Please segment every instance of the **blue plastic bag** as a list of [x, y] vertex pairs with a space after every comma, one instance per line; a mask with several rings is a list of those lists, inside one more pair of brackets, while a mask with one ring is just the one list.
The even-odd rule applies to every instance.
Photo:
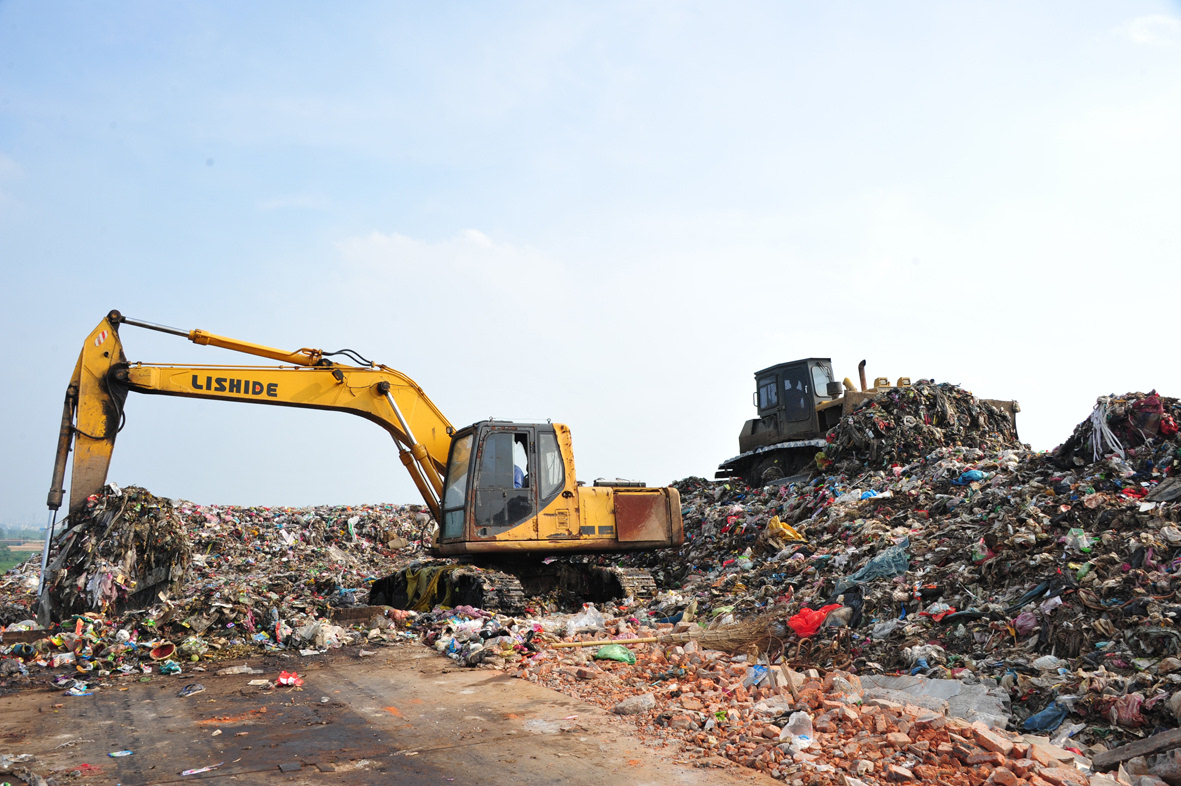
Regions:
[[980, 481], [985, 479], [985, 474], [979, 470], [969, 470], [961, 474], [961, 475], [958, 479], [952, 480], [952, 484], [962, 486], [967, 485], [972, 482]]
[[748, 688], [752, 686], [757, 685], [763, 681], [767, 676], [768, 670], [766, 666], [758, 665], [753, 665], [748, 668], [747, 674], [742, 685]]

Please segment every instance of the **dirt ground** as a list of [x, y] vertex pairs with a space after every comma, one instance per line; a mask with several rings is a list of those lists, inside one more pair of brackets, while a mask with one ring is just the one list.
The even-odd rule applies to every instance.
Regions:
[[[217, 676], [213, 671], [168, 677], [154, 675], [145, 684], [134, 676], [90, 696], [70, 697], [58, 691], [32, 690], [0, 698], [0, 753], [35, 755], [25, 766], [43, 776], [81, 771], [79, 783], [133, 786], [202, 781], [304, 784], [569, 784], [642, 786], [646, 784], [772, 784], [774, 780], [719, 759], [711, 768], [678, 762], [675, 751], [642, 745], [633, 725], [595, 706], [497, 672], [463, 669], [417, 644], [384, 648], [363, 660], [353, 648], [310, 657], [270, 657], [249, 662], [264, 673]], [[275, 679], [281, 669], [298, 672], [306, 680], [302, 688], [249, 687], [250, 680]], [[177, 695], [189, 683], [200, 683], [206, 690], [186, 698]], [[184, 776], [183, 771], [221, 764], [214, 771]], [[109, 752], [132, 750], [130, 757], [110, 758]]]

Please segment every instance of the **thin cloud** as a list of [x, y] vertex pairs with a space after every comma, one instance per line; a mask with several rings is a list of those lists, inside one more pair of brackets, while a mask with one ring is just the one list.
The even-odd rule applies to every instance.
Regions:
[[312, 194], [289, 194], [259, 201], [258, 206], [260, 210], [269, 211], [284, 209], [292, 209], [325, 210], [329, 208], [331, 203], [326, 197]]
[[1161, 14], [1155, 14], [1135, 18], [1123, 24], [1116, 28], [1116, 33], [1137, 45], [1172, 46], [1177, 43], [1181, 29], [1181, 19]]
[[[20, 178], [23, 173], [22, 169], [18, 163], [11, 158], [0, 152], [0, 184]], [[19, 204], [15, 198], [8, 193], [2, 188], [0, 188], [0, 207], [14, 208]]]

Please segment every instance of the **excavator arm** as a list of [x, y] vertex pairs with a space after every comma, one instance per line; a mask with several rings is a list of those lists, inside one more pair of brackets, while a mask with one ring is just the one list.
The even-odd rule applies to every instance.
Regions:
[[[396, 370], [366, 361], [347, 349], [333, 354], [306, 348], [289, 352], [194, 330], [186, 332], [125, 318], [113, 310], [86, 339], [66, 395], [48, 506], [57, 511], [64, 498], [65, 465], [72, 445], [74, 453], [69, 510], [73, 514], [86, 499], [104, 486], [116, 436], [124, 424], [124, 406], [128, 392], [339, 411], [366, 418], [388, 431], [398, 445], [401, 459], [436, 520], [441, 520], [439, 501], [453, 427], [415, 382]], [[271, 366], [175, 365], [126, 361], [118, 328], [124, 323], [185, 337], [197, 344], [210, 345], [276, 360], [290, 365]], [[336, 363], [328, 355], [345, 355], [365, 366]]]

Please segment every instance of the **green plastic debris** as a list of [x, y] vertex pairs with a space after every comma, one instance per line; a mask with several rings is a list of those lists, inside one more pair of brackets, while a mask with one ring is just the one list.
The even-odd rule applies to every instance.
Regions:
[[636, 658], [632, 652], [623, 645], [615, 644], [601, 646], [594, 655], [594, 659], [607, 659], [622, 662], [633, 666], [636, 662]]
[[1074, 550], [1083, 553], [1090, 553], [1093, 541], [1082, 528], [1073, 528], [1069, 530], [1066, 539], [1066, 546], [1068, 550]]

